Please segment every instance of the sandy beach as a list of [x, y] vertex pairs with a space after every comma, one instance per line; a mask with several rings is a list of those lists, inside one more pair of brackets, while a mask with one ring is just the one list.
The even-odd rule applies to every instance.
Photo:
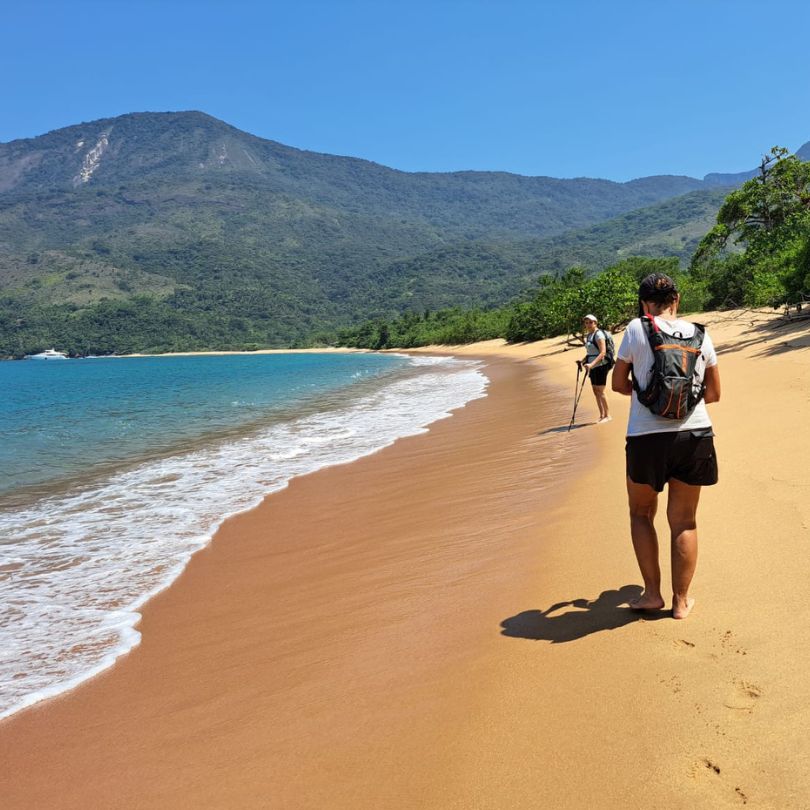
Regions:
[[[0, 722], [0, 804], [4, 808], [707, 808], [737, 807], [802, 808], [810, 807], [810, 704], [809, 473], [810, 321], [784, 325], [772, 314], [737, 312], [703, 316], [719, 352], [724, 399], [712, 407], [722, 482], [704, 492], [700, 514], [700, 560], [692, 591], [698, 603], [687, 621], [677, 622], [664, 613], [639, 617], [622, 605], [641, 591], [627, 526], [624, 487], [624, 432], [628, 402], [611, 395], [614, 422], [596, 426], [592, 393], [583, 394], [578, 428], [568, 433], [576, 353], [558, 340], [508, 347], [500, 341], [442, 350], [486, 358], [490, 393], [416, 435], [364, 459], [297, 479], [256, 509], [227, 521], [208, 548], [196, 555], [180, 579], [143, 610], [142, 644], [108, 671], [59, 698], [44, 702]], [[662, 541], [662, 563], [668, 582], [668, 545]], [[665, 541], [663, 504], [657, 522]]]

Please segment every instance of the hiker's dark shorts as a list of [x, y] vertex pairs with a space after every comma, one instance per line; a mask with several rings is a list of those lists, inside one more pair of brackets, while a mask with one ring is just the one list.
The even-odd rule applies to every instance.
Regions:
[[598, 366], [590, 370], [589, 375], [592, 385], [596, 387], [606, 385], [609, 368], [606, 366]]
[[626, 441], [626, 474], [634, 483], [650, 485], [658, 492], [663, 491], [665, 483], [673, 478], [690, 485], [709, 486], [718, 482], [718, 468], [711, 427], [703, 429], [665, 432], [629, 437]]

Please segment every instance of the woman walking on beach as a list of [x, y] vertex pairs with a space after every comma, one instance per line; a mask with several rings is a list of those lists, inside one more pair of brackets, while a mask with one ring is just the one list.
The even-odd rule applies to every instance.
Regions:
[[583, 324], [585, 336], [586, 358], [580, 362], [582, 368], [589, 372], [592, 387], [599, 411], [599, 418], [597, 424], [611, 421], [605, 390], [608, 373], [610, 369], [606, 356], [607, 343], [604, 332], [598, 328], [598, 321], [594, 315], [589, 314], [583, 317]]
[[[712, 426], [705, 404], [720, 400], [720, 381], [716, 354], [710, 338], [702, 327], [676, 317], [680, 297], [673, 279], [663, 274], [652, 274], [642, 281], [639, 291], [639, 317], [629, 323], [617, 356], [612, 385], [614, 392], [632, 396], [626, 443], [626, 466], [632, 542], [644, 583], [644, 593], [629, 606], [638, 610], [657, 610], [664, 607], [658, 553], [658, 541], [654, 523], [659, 494], [668, 483], [667, 517], [671, 534], [672, 616], [684, 620], [695, 602], [687, 595], [697, 562], [697, 537], [696, 516], [701, 486], [717, 484], [718, 476]], [[665, 377], [667, 360], [675, 365], [673, 374]]]

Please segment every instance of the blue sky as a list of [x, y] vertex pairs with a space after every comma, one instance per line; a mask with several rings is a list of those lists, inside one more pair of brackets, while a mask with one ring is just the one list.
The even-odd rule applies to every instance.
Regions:
[[2, 16], [3, 47], [0, 51], [0, 141], [29, 137], [66, 125], [134, 111], [200, 109], [259, 136], [312, 150], [362, 157], [407, 171], [492, 170], [563, 177], [594, 176], [620, 180], [657, 173], [702, 175], [710, 171], [738, 171], [751, 167], [775, 143], [795, 150], [810, 138], [810, 73], [807, 57], [810, 3], [763, 4], [737, 0], [510, 2], [457, 1], [300, 2], [69, 0], [56, 3], [30, 1], [8, 3]]

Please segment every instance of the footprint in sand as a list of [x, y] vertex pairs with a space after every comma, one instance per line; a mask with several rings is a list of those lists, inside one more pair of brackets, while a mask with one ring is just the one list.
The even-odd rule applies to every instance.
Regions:
[[731, 695], [725, 700], [724, 705], [728, 708], [749, 713], [753, 712], [754, 707], [759, 699], [762, 695], [762, 690], [754, 684], [743, 680], [739, 680], [734, 683]]
[[683, 687], [681, 680], [678, 675], [674, 675], [668, 678], [665, 678], [661, 676], [658, 677], [658, 682], [670, 690], [674, 694], [678, 694], [682, 691]]
[[[721, 776], [721, 767], [713, 760], [709, 758], [703, 758], [693, 763], [689, 770], [689, 775], [692, 779], [699, 780], [708, 778], [719, 786], [722, 785], [725, 787], [725, 781], [726, 777]], [[739, 785], [733, 788], [733, 798], [738, 802], [744, 805], [748, 803], [748, 796]]]
[[677, 649], [690, 649], [696, 647], [695, 643], [692, 642], [685, 639], [678, 639], [673, 641], [673, 646]]
[[721, 773], [721, 768], [712, 760], [708, 758], [702, 758], [702, 759], [695, 761], [690, 767], [688, 772], [690, 777], [694, 779], [698, 779], [703, 777], [707, 773], [713, 774], [719, 776]]
[[722, 653], [735, 653], [741, 655], [747, 655], [747, 650], [746, 650], [738, 645], [731, 630], [727, 630], [721, 634], [720, 643]]

